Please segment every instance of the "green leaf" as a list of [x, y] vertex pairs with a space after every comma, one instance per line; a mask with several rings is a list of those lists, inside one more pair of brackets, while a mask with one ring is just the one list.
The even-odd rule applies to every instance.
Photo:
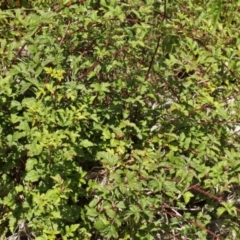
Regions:
[[114, 210], [110, 209], [106, 209], [106, 213], [108, 217], [113, 218], [111, 219], [115, 218], [116, 214], [116, 212]]
[[89, 207], [93, 208], [94, 207], [99, 203], [99, 199], [95, 198], [89, 203]]
[[188, 191], [183, 194], [184, 201], [186, 204], [189, 203], [190, 199], [195, 196], [190, 192]]
[[103, 138], [107, 140], [107, 139], [111, 139], [112, 136], [110, 131], [108, 130], [110, 129], [104, 129], [102, 135], [103, 133]]
[[100, 215], [97, 219], [94, 225], [94, 226], [96, 229], [101, 231], [107, 229], [107, 228], [110, 224], [110, 222], [102, 215]]
[[218, 209], [217, 207], [217, 216], [220, 217], [226, 210], [227, 209], [223, 207], [219, 207]]
[[99, 93], [104, 92], [108, 92], [110, 91], [108, 87], [110, 86], [110, 83], [104, 82], [100, 83], [99, 85], [99, 83], [95, 83], [91, 84], [91, 87], [95, 90], [93, 91], [101, 92]]
[[79, 228], [80, 224], [73, 224], [70, 226], [70, 230], [73, 232], [74, 232]]
[[189, 149], [190, 144], [191, 142], [191, 138], [189, 137], [185, 139], [184, 143], [184, 147], [186, 150]]
[[82, 141], [81, 141], [80, 145], [86, 148], [94, 146], [94, 144], [90, 141], [86, 139]]
[[60, 231], [58, 230], [51, 230], [53, 229], [49, 230], [45, 229], [42, 231], [47, 234], [49, 234], [56, 235], [60, 233]]
[[125, 209], [126, 207], [125, 203], [122, 201], [120, 201], [116, 206], [120, 209]]
[[28, 149], [28, 155], [32, 157], [32, 156], [36, 156], [40, 154], [41, 154], [41, 153], [43, 149], [44, 148], [40, 145], [35, 142], [37, 141], [33, 142], [34, 143], [30, 144], [25, 145], [26, 149]]
[[34, 167], [38, 162], [36, 158], [28, 158], [26, 164], [26, 171], [28, 171], [28, 172], [34, 168]]
[[87, 215], [91, 217], [96, 217], [100, 214], [99, 213], [96, 209], [93, 208], [89, 208], [87, 211]]
[[62, 217], [60, 213], [61, 212], [56, 211], [52, 211], [54, 212], [51, 212], [52, 217], [55, 219], [61, 219]]
[[39, 180], [40, 177], [38, 172], [36, 170], [32, 170], [28, 172], [25, 177], [25, 181], [35, 182]]
[[97, 155], [98, 159], [102, 159], [102, 162], [107, 165], [107, 166], [112, 167], [116, 165], [118, 161], [118, 157], [117, 156], [112, 154], [108, 152], [98, 152]]
[[19, 185], [15, 187], [15, 190], [18, 192], [22, 192], [24, 189], [22, 185]]
[[164, 181], [163, 185], [167, 192], [177, 192], [178, 191], [176, 187], [176, 185], [174, 181]]

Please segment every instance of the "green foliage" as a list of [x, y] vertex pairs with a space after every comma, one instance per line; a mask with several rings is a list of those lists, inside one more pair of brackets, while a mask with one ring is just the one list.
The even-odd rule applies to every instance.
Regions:
[[[155, 239], [159, 236], [173, 238], [203, 239], [221, 237], [225, 239], [236, 239], [240, 238], [239, 225], [239, 189], [238, 184], [240, 175], [239, 136], [237, 128], [239, 112], [239, 88], [240, 44], [238, 37], [240, 19], [237, 13], [240, 6], [239, 2], [213, 1], [208, 2], [179, 0], [175, 1], [106, 1], [50, 1], [33, 1], [5, 2], [0, 9], [0, 94], [0, 131], [1, 135], [0, 144], [0, 234], [12, 235], [19, 219], [26, 219], [39, 240], [52, 239]], [[215, 226], [217, 221], [225, 223]]]

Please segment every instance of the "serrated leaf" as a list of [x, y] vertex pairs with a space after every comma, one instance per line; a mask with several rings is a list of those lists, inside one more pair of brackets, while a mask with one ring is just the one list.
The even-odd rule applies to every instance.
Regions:
[[191, 138], [189, 137], [185, 139], [184, 143], [184, 147], [186, 150], [189, 149], [190, 144], [191, 142]]
[[112, 167], [116, 165], [118, 161], [118, 157], [115, 155], [111, 154], [108, 152], [98, 152], [97, 157], [101, 159], [102, 159], [103, 163], [105, 163], [107, 166]]
[[57, 201], [57, 200], [59, 196], [58, 189], [49, 189], [46, 193], [45, 198], [48, 200], [53, 200]]
[[226, 210], [227, 209], [223, 207], [219, 207], [217, 210], [217, 216], [220, 217]]
[[95, 120], [93, 121], [98, 122], [98, 118], [96, 114], [91, 114], [90, 117], [90, 119]]
[[93, 146], [95, 145], [90, 141], [86, 139], [84, 140], [79, 144], [82, 146], [86, 148]]
[[168, 181], [164, 181], [163, 185], [167, 192], [174, 192], [178, 191], [176, 187], [176, 186], [175, 182]]
[[118, 234], [114, 225], [112, 224], [111, 224], [104, 229], [100, 231], [101, 233], [105, 235], [108, 239], [115, 238], [113, 239], [118, 239]]
[[194, 198], [194, 195], [190, 192], [188, 191], [183, 194], [184, 202], [187, 204], [190, 200], [193, 196]]
[[25, 177], [25, 181], [35, 182], [38, 181], [40, 177], [37, 171], [35, 170], [31, 170], [31, 171], [27, 173]]
[[116, 206], [120, 209], [125, 209], [126, 207], [124, 202], [122, 201], [120, 201]]
[[15, 187], [15, 190], [18, 192], [22, 192], [23, 190], [23, 186], [21, 185], [19, 185]]
[[97, 210], [93, 208], [89, 208], [87, 211], [87, 216], [94, 217], [98, 216], [100, 214], [96, 211]]
[[106, 209], [106, 213], [109, 217], [113, 219], [116, 215], [116, 212], [114, 210], [110, 209]]
[[93, 208], [94, 207], [99, 203], [99, 199], [95, 198], [89, 203], [89, 207]]
[[96, 229], [101, 231], [107, 228], [108, 225], [109, 227], [110, 223], [104, 216], [99, 216], [94, 225], [94, 226]]
[[19, 140], [21, 138], [26, 136], [26, 132], [14, 132], [12, 139], [14, 142]]
[[70, 227], [71, 232], [73, 232], [77, 230], [79, 228], [80, 224], [72, 224]]
[[56, 219], [61, 219], [62, 217], [59, 211], [54, 211], [52, 212], [51, 213], [52, 217]]
[[102, 133], [103, 137], [103, 139], [108, 140], [106, 139], [111, 139], [111, 131], [110, 133], [109, 129], [104, 129]]
[[28, 172], [34, 168], [34, 166], [38, 163], [37, 159], [33, 158], [28, 158], [26, 164], [26, 171], [28, 171]]

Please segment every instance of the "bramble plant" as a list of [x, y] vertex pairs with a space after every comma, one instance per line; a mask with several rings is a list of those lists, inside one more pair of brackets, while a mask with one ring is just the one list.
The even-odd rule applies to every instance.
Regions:
[[129, 1], [105, 0], [97, 1], [93, 0], [65, 1], [2, 1], [0, 13], [0, 108], [1, 135], [0, 148], [0, 235], [9, 236], [13, 234], [19, 220], [24, 219], [35, 234], [37, 240], [58, 239], [221, 239], [239, 239], [240, 190], [239, 185], [240, 167], [238, 123], [239, 109], [239, 89], [240, 43], [238, 34], [240, 19], [238, 12], [240, 7], [240, 1], [189, 1], [183, 0], [169, 1], [141, 0]]

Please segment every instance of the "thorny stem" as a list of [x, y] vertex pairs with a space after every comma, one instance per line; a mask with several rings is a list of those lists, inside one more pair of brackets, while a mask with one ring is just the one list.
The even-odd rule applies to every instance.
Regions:
[[[220, 236], [218, 235], [206, 228], [200, 224], [194, 221], [190, 220], [189, 221], [189, 222], [203, 230], [207, 232], [214, 237], [217, 238]], [[180, 219], [183, 218], [181, 215], [174, 213], [172, 213], [166, 210], [164, 210], [165, 213], [172, 217], [175, 217]]]

